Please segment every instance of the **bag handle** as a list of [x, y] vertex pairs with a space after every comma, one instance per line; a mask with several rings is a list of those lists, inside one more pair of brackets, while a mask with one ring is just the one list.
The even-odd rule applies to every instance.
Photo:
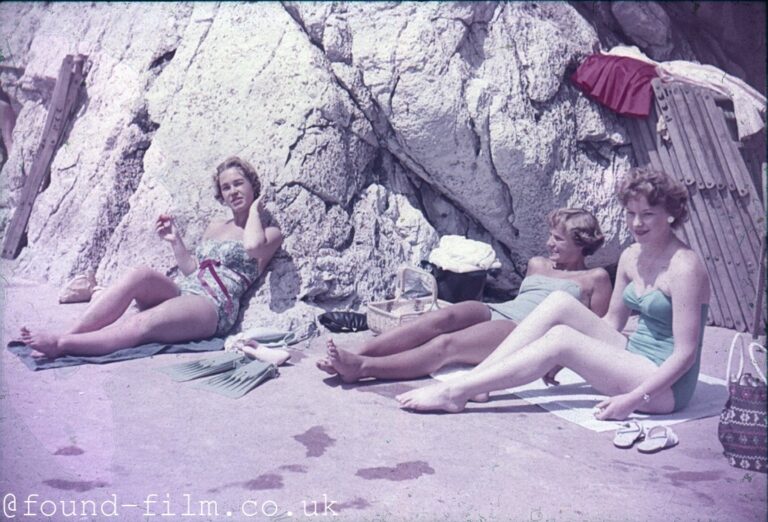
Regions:
[[740, 341], [740, 357], [739, 368], [738, 373], [735, 380], [739, 379], [743, 371], [744, 358], [743, 349], [743, 340], [741, 337], [740, 332], [734, 335], [729, 351], [727, 363], [726, 374], [725, 379], [727, 383], [731, 382], [731, 366], [733, 355], [734, 349], [736, 345], [737, 341]]
[[764, 383], [768, 384], [765, 376], [756, 360], [755, 355], [755, 350], [759, 351], [766, 352], [766, 348], [758, 343], [753, 341], [749, 345], [748, 351], [750, 360], [756, 372], [760, 378]]
[[[743, 374], [745, 358], [744, 349], [744, 341], [740, 333], [734, 335], [729, 351], [726, 373], [726, 382], [738, 381]], [[756, 342], [751, 342], [748, 347], [747, 351], [749, 360], [758, 376], [764, 383], [768, 383], [764, 374], [756, 360], [755, 355], [755, 350], [766, 352], [765, 348]], [[739, 342], [739, 350], [740, 354], [738, 374], [732, 380], [731, 368], [732, 360], [737, 341]]]

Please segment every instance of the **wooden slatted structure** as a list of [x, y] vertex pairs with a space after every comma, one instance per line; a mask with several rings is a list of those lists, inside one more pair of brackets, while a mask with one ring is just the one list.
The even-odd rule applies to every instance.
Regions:
[[25, 243], [26, 228], [37, 194], [48, 186], [50, 179], [50, 166], [56, 151], [60, 145], [67, 125], [76, 106], [78, 96], [85, 76], [84, 65], [87, 57], [83, 55], [67, 55], [63, 60], [51, 100], [50, 106], [37, 153], [33, 161], [30, 173], [21, 192], [20, 200], [5, 235], [0, 256], [7, 259], [14, 259]]
[[[683, 227], [684, 239], [703, 259], [709, 272], [713, 291], [709, 320], [710, 324], [744, 331], [764, 328], [764, 321], [755, 319], [764, 291], [757, 292], [764, 267], [761, 262], [765, 255], [762, 244], [765, 236], [765, 213], [761, 186], [762, 172], [751, 173], [740, 150], [741, 145], [725, 117], [731, 101], [708, 89], [677, 82], [663, 83], [657, 79], [652, 82], [655, 95], [654, 107], [648, 119], [625, 118], [638, 165], [649, 165], [666, 172], [685, 184], [688, 188], [690, 217]], [[665, 126], [667, 134], [659, 131]]]

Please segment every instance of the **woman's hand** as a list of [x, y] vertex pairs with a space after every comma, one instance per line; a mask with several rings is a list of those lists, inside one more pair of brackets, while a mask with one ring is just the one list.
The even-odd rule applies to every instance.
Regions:
[[265, 208], [264, 204], [266, 191], [262, 190], [261, 194], [255, 199], [251, 205], [250, 210], [251, 214], [255, 212], [260, 216], [264, 212]]
[[543, 381], [546, 386], [558, 386], [560, 383], [556, 379], [556, 375], [564, 368], [558, 365], [553, 368], [546, 373], [542, 378]]
[[610, 397], [599, 403], [596, 407], [595, 417], [599, 420], [606, 420], [610, 419], [617, 420], [625, 420], [639, 405], [642, 399], [631, 393], [627, 393]]
[[173, 216], [162, 214], [157, 218], [156, 225], [156, 232], [160, 238], [173, 244], [178, 242], [180, 237]]

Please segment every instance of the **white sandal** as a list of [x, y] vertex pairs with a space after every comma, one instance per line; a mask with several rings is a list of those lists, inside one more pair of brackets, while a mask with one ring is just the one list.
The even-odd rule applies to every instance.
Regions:
[[624, 423], [618, 428], [612, 443], [618, 448], [627, 449], [633, 446], [634, 443], [645, 438], [645, 428], [636, 420], [631, 420]]
[[679, 442], [679, 439], [675, 432], [670, 427], [664, 426], [656, 426], [646, 432], [645, 440], [637, 446], [638, 451], [642, 453], [655, 453], [662, 450], [676, 446]]

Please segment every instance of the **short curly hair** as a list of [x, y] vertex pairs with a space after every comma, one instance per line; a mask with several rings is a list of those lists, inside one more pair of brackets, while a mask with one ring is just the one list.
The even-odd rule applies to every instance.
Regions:
[[224, 200], [219, 181], [219, 177], [221, 173], [230, 168], [237, 168], [242, 174], [252, 185], [254, 192], [254, 199], [258, 198], [261, 193], [261, 184], [255, 169], [250, 163], [236, 156], [232, 156], [227, 158], [217, 166], [215, 173], [213, 177], [215, 199], [224, 205]]
[[598, 222], [595, 216], [590, 212], [581, 208], [559, 208], [549, 213], [548, 217], [548, 221], [550, 228], [555, 229], [562, 225], [576, 245], [582, 248], [582, 252], [585, 257], [594, 254], [603, 244], [605, 239]]
[[688, 197], [688, 192], [684, 185], [663, 172], [647, 167], [637, 167], [630, 170], [622, 180], [618, 188], [617, 195], [620, 202], [625, 207], [630, 199], [643, 196], [651, 206], [662, 205], [665, 209], [674, 219], [672, 223], [672, 228], [678, 228], [687, 220], [689, 214], [687, 205]]

